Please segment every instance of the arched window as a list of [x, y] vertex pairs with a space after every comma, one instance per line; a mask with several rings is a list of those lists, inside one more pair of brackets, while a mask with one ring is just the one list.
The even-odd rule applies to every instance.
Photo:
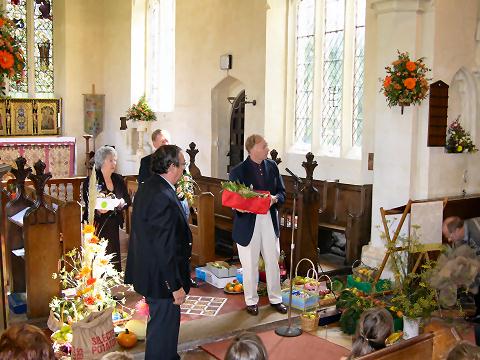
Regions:
[[174, 105], [175, 79], [175, 0], [148, 0], [147, 9], [147, 21], [146, 58], [146, 97], [153, 110], [157, 112], [168, 112], [173, 111]]
[[14, 21], [17, 27], [15, 34], [24, 52], [27, 64], [26, 70], [26, 77], [21, 83], [10, 83], [10, 95], [14, 97], [52, 97], [54, 92], [53, 39], [53, 0], [9, 0], [6, 4], [6, 12], [8, 17]]
[[295, 4], [295, 48], [295, 74], [294, 125], [293, 145], [302, 148], [309, 147], [322, 155], [344, 157], [353, 149], [360, 147], [362, 143], [364, 64], [365, 0], [297, 0]]

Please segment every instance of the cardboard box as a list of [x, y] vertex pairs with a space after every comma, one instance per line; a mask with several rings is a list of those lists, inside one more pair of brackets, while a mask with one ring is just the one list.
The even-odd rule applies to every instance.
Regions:
[[[308, 311], [314, 309], [318, 307], [319, 295], [315, 293], [304, 290], [293, 289], [292, 296], [292, 308], [294, 308], [303, 311]], [[289, 304], [289, 289], [283, 289], [282, 292], [282, 301], [287, 307]], [[303, 297], [298, 294], [301, 292], [307, 296]]]
[[236, 278], [235, 276], [229, 277], [220, 278], [211, 273], [206, 267], [198, 267], [200, 268], [196, 268], [196, 276], [197, 278], [206, 282], [217, 288], [222, 289], [230, 282], [233, 282]]
[[[219, 262], [208, 262], [207, 265], [207, 270], [208, 270], [213, 274], [219, 278], [234, 277], [235, 277], [237, 273], [237, 269], [235, 266], [231, 266], [227, 263], [222, 261], [217, 261]], [[222, 267], [214, 266], [214, 265], [215, 263], [220, 265]]]

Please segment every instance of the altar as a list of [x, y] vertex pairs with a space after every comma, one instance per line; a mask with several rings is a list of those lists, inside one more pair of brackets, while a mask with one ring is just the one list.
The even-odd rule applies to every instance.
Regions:
[[46, 164], [46, 172], [51, 172], [53, 178], [68, 177], [74, 176], [75, 172], [75, 153], [76, 137], [20, 137], [10, 138], [2, 137], [0, 141], [0, 163], [5, 163], [9, 165], [15, 165], [14, 161], [19, 156], [24, 156], [27, 160], [27, 164], [33, 168], [33, 164], [40, 159]]

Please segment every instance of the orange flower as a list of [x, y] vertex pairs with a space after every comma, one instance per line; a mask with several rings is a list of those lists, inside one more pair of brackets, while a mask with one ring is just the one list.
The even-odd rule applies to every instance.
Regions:
[[386, 88], [390, 86], [392, 79], [391, 81], [391, 76], [386, 76], [384, 80], [384, 88]]
[[412, 78], [408, 78], [403, 81], [405, 87], [410, 90], [414, 89], [416, 85], [416, 79]]
[[5, 25], [5, 20], [2, 18], [0, 18], [0, 27], [3, 27], [4, 23]]
[[14, 58], [12, 54], [6, 51], [2, 50], [0, 52], [0, 67], [4, 69], [10, 69], [14, 64]]
[[85, 298], [84, 299], [84, 303], [88, 305], [94, 305], [95, 303], [95, 298], [93, 296], [89, 296]]
[[87, 285], [91, 285], [95, 283], [96, 282], [96, 278], [89, 278], [87, 281]]
[[87, 224], [84, 226], [83, 233], [94, 233], [95, 229], [94, 225]]
[[99, 238], [97, 236], [93, 235], [91, 239], [88, 241], [93, 244], [98, 244], [99, 240]]
[[397, 83], [394, 83], [393, 86], [396, 90], [400, 90], [401, 89], [401, 85]]
[[411, 72], [415, 70], [416, 69], [416, 65], [415, 62], [409, 61], [406, 64], [406, 68]]

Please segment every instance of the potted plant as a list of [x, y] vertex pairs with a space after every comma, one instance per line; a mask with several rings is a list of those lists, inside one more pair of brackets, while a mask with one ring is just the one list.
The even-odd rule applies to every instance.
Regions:
[[437, 310], [439, 306], [436, 291], [431, 285], [428, 278], [429, 271], [432, 267], [432, 263], [427, 261], [420, 273], [410, 273], [406, 275], [401, 284], [395, 291], [394, 296], [391, 300], [392, 304], [403, 312], [404, 338], [407, 339], [418, 335], [420, 322], [422, 319], [429, 318], [433, 311]]

